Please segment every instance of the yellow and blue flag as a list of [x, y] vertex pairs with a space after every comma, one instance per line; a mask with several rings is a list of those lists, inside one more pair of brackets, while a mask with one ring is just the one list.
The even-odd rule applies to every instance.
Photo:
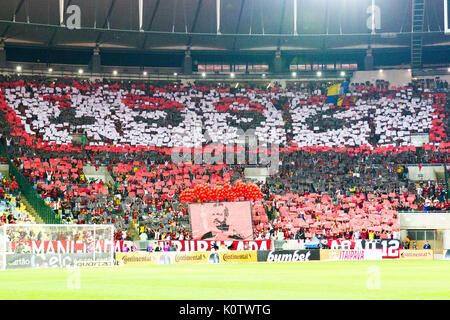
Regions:
[[331, 103], [334, 105], [342, 105], [344, 95], [348, 92], [349, 81], [344, 82], [340, 83], [328, 87], [327, 92], [327, 96], [326, 103]]

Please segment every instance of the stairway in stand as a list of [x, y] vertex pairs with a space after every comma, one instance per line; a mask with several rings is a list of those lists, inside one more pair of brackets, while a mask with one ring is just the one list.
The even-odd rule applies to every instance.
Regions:
[[34, 217], [37, 224], [44, 224], [44, 222], [40, 216], [34, 209], [30, 204], [26, 198], [27, 197], [23, 196], [21, 198], [21, 202], [26, 206], [26, 210]]

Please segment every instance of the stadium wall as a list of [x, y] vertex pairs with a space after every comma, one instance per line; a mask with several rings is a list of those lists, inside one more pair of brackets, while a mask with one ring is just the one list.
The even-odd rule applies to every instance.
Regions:
[[450, 230], [450, 215], [447, 211], [442, 213], [398, 213], [400, 228], [401, 230], [412, 229], [431, 229]]
[[114, 180], [109, 173], [106, 166], [101, 166], [97, 168], [94, 166], [89, 165], [85, 165], [84, 167], [83, 165], [83, 171], [86, 177], [89, 178], [100, 179], [104, 181], [106, 183], [110, 182], [110, 183], [114, 184]]
[[[427, 230], [434, 231], [434, 240], [430, 240], [428, 241], [435, 253], [435, 259], [441, 259], [442, 257], [441, 252], [445, 249], [445, 245], [450, 247], [450, 240], [446, 240], [450, 235], [450, 215], [448, 212], [438, 213], [419, 213], [399, 213], [398, 216], [400, 227], [401, 240], [404, 241], [408, 232], [408, 231], [421, 230]], [[416, 242], [417, 249], [422, 249], [427, 240], [411, 240]]]
[[421, 165], [420, 169], [418, 165], [414, 165], [408, 164], [408, 178], [409, 180], [418, 181], [427, 181], [429, 180], [434, 181], [438, 179], [443, 179], [444, 177], [444, 166], [442, 165]]
[[248, 167], [244, 169], [244, 171], [245, 177], [248, 179], [254, 179], [256, 180], [264, 183], [269, 175], [269, 170], [266, 168], [250, 168]]
[[450, 230], [445, 230], [443, 233], [443, 249], [446, 250], [450, 250]]
[[353, 73], [353, 77], [351, 79], [351, 83], [364, 83], [367, 81], [374, 83], [378, 80], [382, 80], [389, 81], [391, 86], [404, 86], [408, 85], [411, 81], [412, 77], [411, 71], [404, 69], [398, 70], [383, 70], [381, 73], [379, 70], [365, 71], [357, 71]]

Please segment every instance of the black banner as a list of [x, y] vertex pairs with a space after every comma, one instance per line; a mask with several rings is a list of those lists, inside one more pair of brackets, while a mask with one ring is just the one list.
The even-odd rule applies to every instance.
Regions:
[[320, 260], [320, 249], [313, 249], [309, 250], [290, 250], [268, 251], [257, 251], [257, 262], [299, 262], [315, 260]]

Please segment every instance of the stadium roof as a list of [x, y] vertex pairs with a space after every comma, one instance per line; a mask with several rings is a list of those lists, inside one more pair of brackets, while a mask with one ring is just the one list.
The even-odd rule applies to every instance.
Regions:
[[[374, 48], [407, 48], [411, 46], [412, 0], [375, 0], [376, 10], [371, 9], [372, 0], [187, 0], [42, 0], [3, 0], [0, 12], [0, 38], [8, 45], [21, 45], [51, 48], [93, 48], [97, 45], [102, 48], [154, 51], [162, 50], [183, 51], [189, 49], [196, 51], [234, 52], [239, 51], [255, 52], [280, 50], [285, 51], [343, 50], [366, 49], [369, 43]], [[450, 45], [450, 37], [444, 34], [444, 3], [437, 1], [426, 1], [423, 26], [423, 46], [441, 47]], [[70, 30], [67, 26], [73, 12], [74, 5], [80, 9], [80, 29]], [[216, 4], [220, 4], [220, 21], [218, 24]], [[60, 12], [60, 3], [64, 6]]]

